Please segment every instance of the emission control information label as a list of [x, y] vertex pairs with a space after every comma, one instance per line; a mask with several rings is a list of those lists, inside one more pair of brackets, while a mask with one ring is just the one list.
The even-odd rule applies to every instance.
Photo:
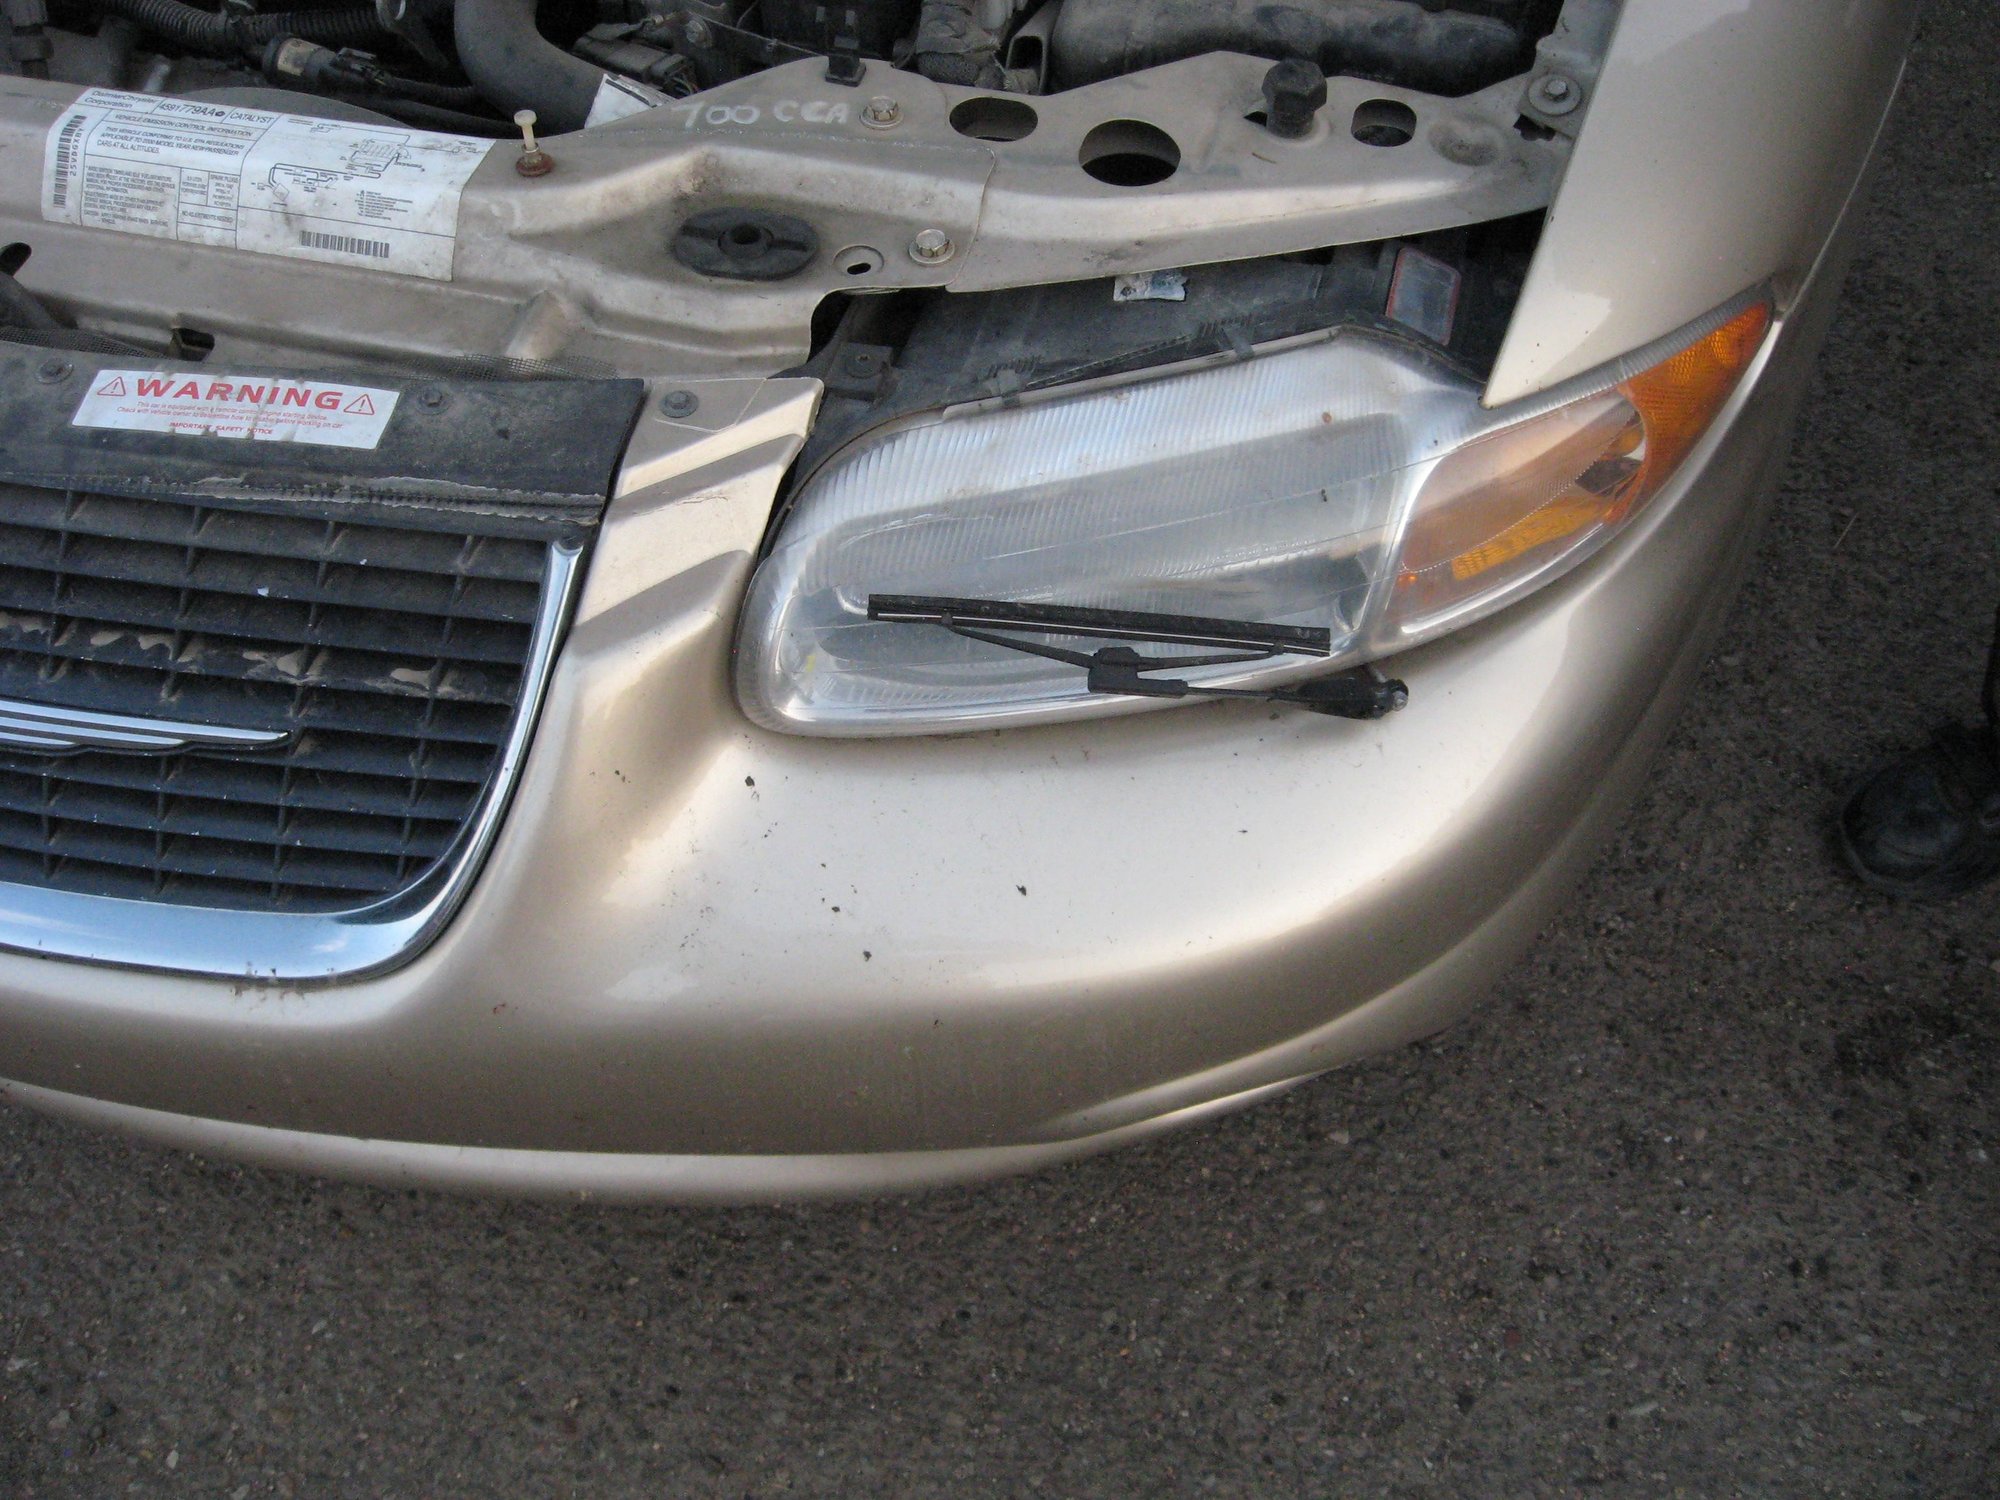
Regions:
[[400, 395], [394, 390], [319, 380], [105, 369], [96, 373], [72, 420], [72, 426], [308, 444], [355, 449], [376, 449]]
[[46, 140], [42, 193], [43, 216], [57, 222], [444, 280], [452, 277], [460, 193], [494, 143], [488, 140], [301, 117], [94, 88], [62, 112]]

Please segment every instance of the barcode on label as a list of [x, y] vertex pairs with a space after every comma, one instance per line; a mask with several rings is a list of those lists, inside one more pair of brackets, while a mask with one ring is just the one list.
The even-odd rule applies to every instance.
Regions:
[[70, 177], [76, 155], [76, 140], [88, 123], [86, 116], [78, 115], [65, 122], [59, 134], [55, 154], [55, 165], [52, 204], [54, 208], [66, 208]]
[[391, 255], [391, 245], [387, 242], [325, 233], [309, 230], [301, 230], [301, 243], [306, 247], [385, 259]]

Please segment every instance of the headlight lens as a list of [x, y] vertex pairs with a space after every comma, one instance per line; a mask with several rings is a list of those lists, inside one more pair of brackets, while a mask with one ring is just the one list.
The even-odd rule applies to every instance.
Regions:
[[[1352, 330], [1240, 362], [1012, 403], [957, 409], [858, 443], [809, 482], [753, 581], [738, 639], [737, 692], [748, 715], [771, 729], [841, 735], [941, 732], [1128, 709], [1136, 700], [1089, 695], [1080, 671], [922, 626], [868, 620], [870, 594], [976, 597], [1316, 626], [1332, 631], [1335, 666], [1383, 656], [1485, 615], [1574, 566], [1635, 518], [1700, 440], [1762, 345], [1771, 320], [1762, 300], [1727, 309], [1689, 330], [1643, 370], [1611, 369], [1525, 414], [1484, 411], [1476, 384], [1401, 341]], [[1185, 673], [1204, 685], [1269, 685], [1328, 671], [1328, 661], [1282, 660]]]

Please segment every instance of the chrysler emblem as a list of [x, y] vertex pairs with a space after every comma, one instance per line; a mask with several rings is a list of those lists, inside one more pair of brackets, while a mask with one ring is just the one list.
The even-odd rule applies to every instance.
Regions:
[[291, 739], [290, 731], [262, 731], [117, 715], [0, 698], [0, 747], [50, 753], [97, 751], [142, 755], [166, 755], [194, 748], [252, 750], [273, 748]]

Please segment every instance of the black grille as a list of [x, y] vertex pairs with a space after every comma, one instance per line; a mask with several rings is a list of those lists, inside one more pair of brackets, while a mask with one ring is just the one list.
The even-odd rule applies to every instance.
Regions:
[[286, 745], [267, 751], [192, 750], [160, 758], [92, 752], [56, 756], [0, 750], [0, 881], [196, 906], [305, 912], [351, 909], [411, 885], [442, 857], [485, 796], [518, 708], [549, 563], [546, 542], [259, 511], [180, 499], [138, 499], [0, 484], [0, 698], [159, 719], [293, 733]]

